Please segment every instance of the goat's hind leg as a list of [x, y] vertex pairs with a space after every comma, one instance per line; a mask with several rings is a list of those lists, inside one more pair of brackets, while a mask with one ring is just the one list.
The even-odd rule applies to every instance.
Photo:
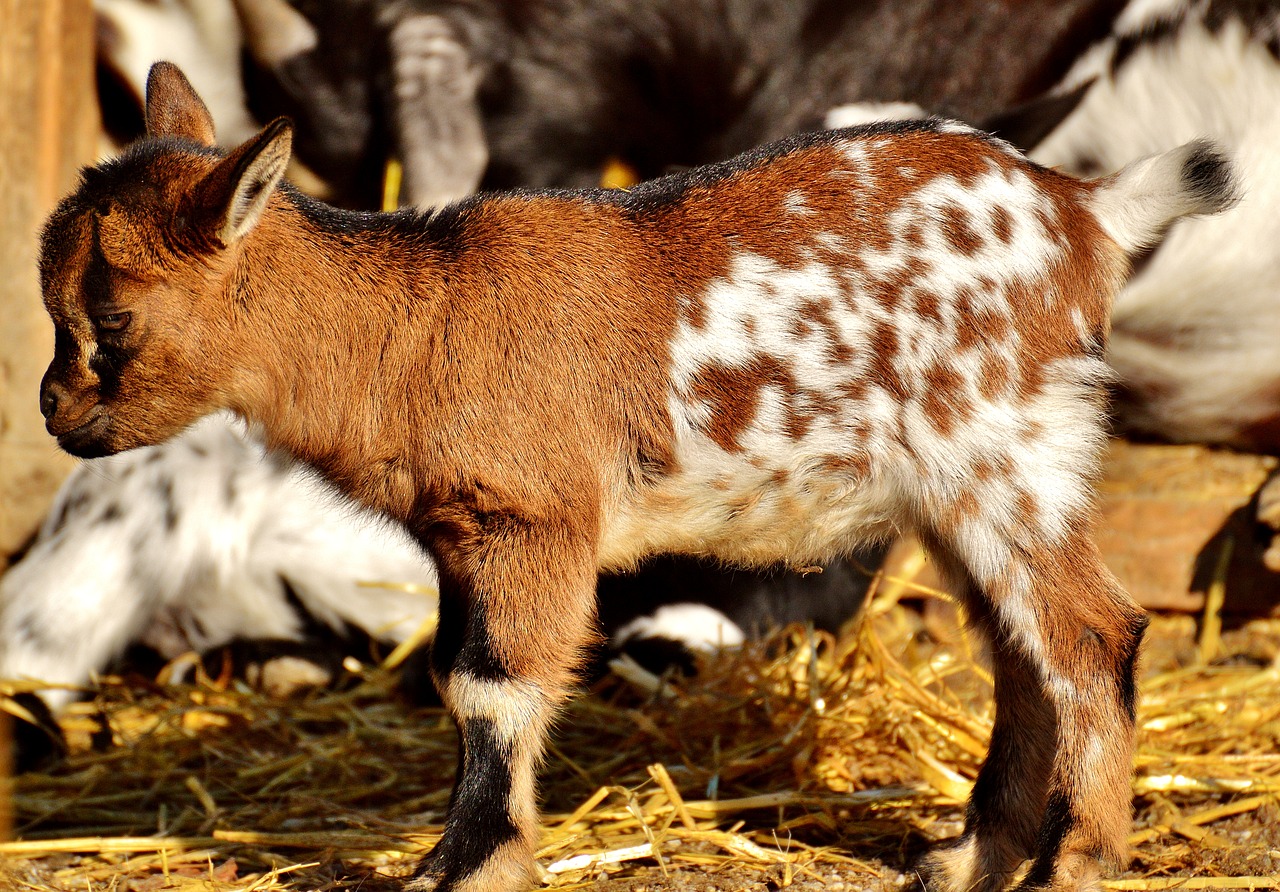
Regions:
[[1034, 854], [1038, 829], [1044, 812], [1045, 796], [1056, 740], [1056, 717], [1041, 680], [1038, 668], [993, 615], [990, 603], [948, 549], [926, 536], [927, 547], [952, 588], [960, 594], [966, 608], [968, 633], [981, 635], [990, 646], [996, 710], [988, 754], [973, 788], [966, 815], [965, 831], [957, 840], [937, 846], [919, 865], [930, 889], [993, 892], [1006, 886], [1019, 866]]
[[988, 754], [977, 778], [967, 808], [964, 834], [953, 842], [936, 847], [920, 865], [931, 889], [994, 892], [1005, 887], [1019, 866], [1034, 854], [1038, 829], [1044, 813], [1045, 797], [1057, 736], [1055, 712], [1044, 689], [1038, 669], [992, 617], [988, 602], [962, 581], [968, 577], [961, 572], [949, 574], [953, 586], [964, 591], [969, 633], [980, 633], [990, 645], [996, 709]]
[[1108, 571], [1091, 539], [1080, 535], [1074, 546], [1041, 558], [1033, 569], [1052, 601], [1040, 600], [1046, 687], [1057, 714], [1058, 740], [1034, 862], [1018, 889], [1069, 892], [1097, 889], [1100, 866], [1121, 864], [1128, 850], [1127, 837], [1132, 821], [1132, 766], [1136, 713], [1136, 662], [1148, 618]]
[[438, 549], [441, 583], [440, 621], [432, 654], [432, 670], [440, 695], [457, 723], [459, 734], [459, 766], [442, 838], [405, 887], [412, 892], [514, 892], [533, 885], [533, 852], [537, 843], [536, 774], [549, 724], [573, 685], [583, 650], [595, 640], [595, 563], [590, 546], [566, 530], [531, 529], [513, 520], [480, 540]]
[[1019, 889], [1087, 892], [1096, 888], [1101, 863], [1121, 859], [1130, 822], [1130, 783], [1134, 720], [1134, 664], [1146, 619], [1102, 563], [1093, 542], [1080, 533], [1050, 550], [1029, 556], [981, 587], [987, 615], [980, 600], [973, 606], [982, 622], [991, 628], [996, 686], [996, 719], [991, 746], [970, 799], [965, 832], [958, 841], [931, 854], [923, 865], [930, 889], [951, 892], [1002, 889], [1024, 856], [1034, 860]]

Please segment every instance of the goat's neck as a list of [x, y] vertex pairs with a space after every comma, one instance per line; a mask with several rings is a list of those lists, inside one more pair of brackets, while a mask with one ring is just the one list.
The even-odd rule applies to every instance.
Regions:
[[395, 422], [421, 410], [412, 406], [425, 382], [422, 370], [432, 351], [432, 322], [439, 305], [438, 279], [419, 245], [416, 254], [403, 239], [383, 233], [341, 231], [300, 215], [264, 220], [245, 247], [237, 277], [243, 323], [243, 372], [233, 395], [233, 407], [264, 432], [268, 442], [318, 467], [351, 493], [373, 504], [380, 501], [375, 495], [358, 491], [370, 468], [398, 461], [404, 426]]

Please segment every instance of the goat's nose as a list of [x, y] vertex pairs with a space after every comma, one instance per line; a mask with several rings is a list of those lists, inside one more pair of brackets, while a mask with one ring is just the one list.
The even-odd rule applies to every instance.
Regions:
[[66, 391], [53, 382], [46, 382], [41, 390], [40, 401], [40, 410], [46, 420], [52, 418], [57, 412], [60, 403], [66, 399]]

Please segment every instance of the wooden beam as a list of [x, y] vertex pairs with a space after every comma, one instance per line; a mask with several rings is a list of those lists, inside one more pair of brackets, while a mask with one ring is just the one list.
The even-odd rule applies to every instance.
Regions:
[[[53, 333], [42, 306], [37, 272], [38, 234], [43, 220], [62, 193], [70, 188], [80, 165], [93, 161], [99, 129], [94, 76], [94, 23], [91, 0], [0, 0], [0, 137], [0, 316], [5, 320], [0, 326], [0, 573], [35, 529], [72, 462], [45, 432], [38, 408], [38, 384], [52, 352]], [[0, 839], [9, 839], [13, 833], [10, 715], [0, 712]]]
[[54, 492], [72, 464], [45, 432], [38, 408], [38, 384], [52, 352], [52, 330], [41, 304], [36, 266], [40, 226], [60, 196], [72, 187], [79, 166], [94, 161], [99, 129], [94, 77], [94, 23], [91, 0], [0, 0], [0, 119], [6, 123], [0, 130], [0, 310], [5, 321], [0, 327], [0, 572], [38, 524]]

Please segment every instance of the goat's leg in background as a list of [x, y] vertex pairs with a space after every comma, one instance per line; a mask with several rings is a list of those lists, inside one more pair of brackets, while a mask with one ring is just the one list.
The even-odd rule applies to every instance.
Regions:
[[443, 17], [431, 15], [411, 15], [396, 22], [389, 33], [394, 99], [394, 124], [405, 177], [406, 203], [425, 208], [437, 207], [470, 195], [478, 188], [488, 162], [488, 152], [477, 94], [482, 74]]
[[422, 863], [408, 889], [417, 892], [439, 888], [462, 892], [523, 888], [533, 882], [529, 874], [539, 829], [536, 801], [536, 774], [550, 722], [571, 691], [587, 649], [597, 644], [595, 598], [596, 572], [594, 543], [579, 523], [528, 522], [510, 515], [488, 516], [467, 521], [461, 535], [446, 543], [434, 541], [441, 581], [440, 619], [432, 654], [433, 671], [441, 697], [458, 724], [459, 768], [442, 839]]

